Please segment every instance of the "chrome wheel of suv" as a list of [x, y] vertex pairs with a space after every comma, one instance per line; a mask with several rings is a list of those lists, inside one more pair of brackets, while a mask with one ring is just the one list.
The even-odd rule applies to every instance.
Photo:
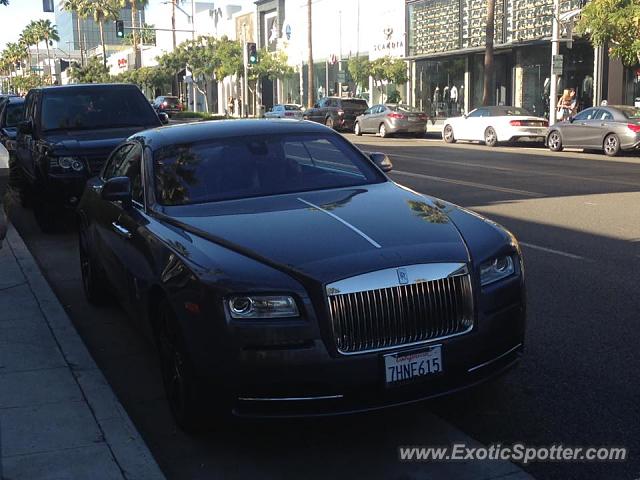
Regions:
[[547, 141], [548, 148], [552, 151], [557, 152], [562, 150], [562, 140], [559, 132], [554, 130], [550, 133], [548, 138]]

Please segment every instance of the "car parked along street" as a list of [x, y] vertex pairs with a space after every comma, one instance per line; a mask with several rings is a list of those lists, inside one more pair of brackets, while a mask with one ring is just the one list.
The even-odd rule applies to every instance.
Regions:
[[407, 105], [399, 104], [379, 104], [373, 106], [357, 117], [354, 126], [354, 133], [359, 136], [365, 133], [376, 133], [382, 138], [396, 134], [405, 133], [420, 137], [424, 135], [427, 121], [427, 115], [419, 109]]
[[35, 215], [42, 230], [49, 231], [55, 227], [63, 207], [76, 207], [87, 179], [100, 172], [105, 161], [115, 146], [134, 133], [150, 128], [160, 126], [162, 122], [137, 86], [128, 84], [82, 84], [31, 89], [26, 98], [24, 116], [18, 127], [16, 158], [16, 168], [12, 170], [12, 183], [18, 190], [23, 204], [33, 206]]
[[157, 343], [168, 402], [179, 426], [187, 430], [201, 429], [206, 418], [230, 416], [308, 416], [363, 411], [407, 403], [456, 391], [503, 373], [518, 360], [523, 349], [526, 314], [522, 254], [514, 236], [495, 223], [446, 202], [401, 187], [384, 175], [392, 166], [386, 154], [364, 154], [342, 136], [314, 123], [273, 120], [220, 121], [165, 127], [136, 134], [114, 150], [99, 175], [90, 180], [79, 205], [82, 278], [87, 299], [95, 303], [105, 302], [110, 291]]
[[365, 100], [356, 98], [324, 97], [317, 102], [314, 107], [304, 111], [303, 118], [309, 120], [326, 125], [328, 127], [338, 130], [342, 130], [353, 131], [353, 129], [356, 117], [360, 115], [369, 107]]

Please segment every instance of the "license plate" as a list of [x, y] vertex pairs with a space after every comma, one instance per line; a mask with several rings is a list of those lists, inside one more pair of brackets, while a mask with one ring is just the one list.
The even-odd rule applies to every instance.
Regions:
[[415, 122], [419, 120], [419, 117], [408, 117], [408, 120], [411, 122]]
[[385, 367], [385, 380], [387, 385], [406, 382], [421, 377], [441, 373], [443, 369], [441, 351], [441, 344], [423, 349], [384, 355]]

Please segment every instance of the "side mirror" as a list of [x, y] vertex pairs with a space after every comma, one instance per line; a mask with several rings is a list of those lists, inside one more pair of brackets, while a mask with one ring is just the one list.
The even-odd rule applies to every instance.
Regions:
[[393, 165], [390, 159], [387, 154], [380, 152], [368, 152], [367, 154], [372, 161], [384, 172], [388, 172], [393, 169]]
[[132, 198], [130, 181], [129, 177], [114, 177], [107, 180], [102, 189], [101, 194], [101, 199], [108, 201], [121, 201], [124, 208], [129, 208], [132, 203]]
[[159, 112], [158, 115], [158, 116], [160, 120], [163, 125], [167, 125], [169, 122], [169, 117], [167, 113], [163, 112]]
[[18, 129], [19, 133], [26, 134], [30, 134], [33, 132], [33, 128], [31, 120], [27, 120], [25, 121], [21, 121], [18, 125]]

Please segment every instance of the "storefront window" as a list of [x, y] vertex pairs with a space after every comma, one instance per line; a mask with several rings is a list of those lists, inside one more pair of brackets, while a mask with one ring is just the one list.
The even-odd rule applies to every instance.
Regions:
[[640, 64], [635, 66], [630, 68], [625, 68], [624, 73], [624, 93], [623, 102], [627, 105], [633, 105], [640, 108]]
[[546, 47], [542, 45], [536, 48], [523, 48], [518, 51], [519, 60], [522, 71], [522, 93], [521, 106], [533, 114], [549, 118], [548, 117], [550, 86], [550, 66], [551, 46]]
[[[510, 52], [505, 54], [494, 54], [494, 88], [491, 92], [491, 97], [488, 103], [490, 105], [511, 105], [512, 63], [512, 55]], [[472, 86], [471, 109], [475, 108], [482, 105], [484, 85], [484, 55], [474, 55], [471, 69]]]
[[592, 46], [587, 43], [578, 43], [574, 42], [572, 50], [562, 46], [561, 53], [564, 57], [563, 74], [561, 78], [559, 96], [564, 89], [574, 88], [576, 92], [578, 112], [593, 105], [593, 81], [594, 59], [594, 51]]
[[461, 116], [464, 112], [464, 81], [466, 61], [463, 56], [446, 60], [424, 60], [416, 61], [415, 94], [415, 106], [426, 113], [432, 118], [445, 118], [453, 116]]

